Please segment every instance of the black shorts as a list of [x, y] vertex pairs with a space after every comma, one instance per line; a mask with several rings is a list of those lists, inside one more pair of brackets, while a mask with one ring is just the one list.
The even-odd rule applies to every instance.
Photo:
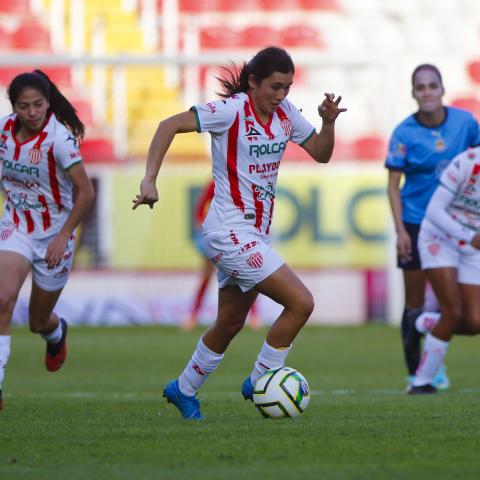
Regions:
[[421, 266], [418, 248], [417, 244], [420, 227], [419, 224], [404, 223], [405, 228], [410, 236], [411, 240], [412, 252], [412, 258], [408, 261], [404, 260], [397, 256], [397, 266], [404, 270], [417, 270], [421, 269]]

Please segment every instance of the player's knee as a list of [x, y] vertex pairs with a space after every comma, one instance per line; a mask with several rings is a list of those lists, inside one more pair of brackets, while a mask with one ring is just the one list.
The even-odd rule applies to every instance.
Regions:
[[15, 305], [16, 299], [15, 295], [7, 290], [3, 291], [0, 291], [0, 315], [12, 314]]
[[305, 323], [313, 312], [314, 308], [314, 302], [313, 295], [308, 291], [307, 291], [297, 298], [296, 305], [296, 309], [305, 320]]

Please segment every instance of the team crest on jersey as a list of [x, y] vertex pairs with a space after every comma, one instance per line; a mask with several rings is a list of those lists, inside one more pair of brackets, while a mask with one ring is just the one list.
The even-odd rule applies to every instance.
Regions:
[[30, 163], [32, 163], [34, 165], [38, 165], [41, 159], [41, 150], [37, 148], [33, 148], [29, 151], [29, 155]]
[[289, 118], [285, 118], [281, 120], [280, 124], [282, 129], [286, 136], [288, 136], [291, 134], [292, 130], [292, 124]]
[[395, 146], [395, 155], [399, 157], [403, 157], [406, 153], [406, 148], [405, 144], [401, 143], [397, 143]]
[[431, 132], [435, 139], [434, 143], [435, 145], [435, 150], [439, 152], [444, 151], [446, 148], [446, 144], [443, 138], [442, 137], [441, 132], [437, 131], [433, 131]]
[[258, 269], [262, 267], [263, 265], [263, 257], [261, 253], [257, 252], [252, 254], [246, 259], [246, 262], [250, 267]]

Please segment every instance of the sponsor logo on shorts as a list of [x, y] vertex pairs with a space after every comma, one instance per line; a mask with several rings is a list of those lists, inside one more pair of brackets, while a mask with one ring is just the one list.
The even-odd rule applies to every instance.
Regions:
[[260, 269], [263, 265], [263, 257], [261, 253], [257, 252], [252, 254], [246, 259], [246, 262], [250, 267]]
[[239, 253], [243, 253], [253, 248], [259, 244], [259, 242], [257, 241], [253, 241], [244, 245], [241, 249]]
[[69, 269], [67, 267], [63, 267], [61, 271], [54, 275], [54, 278], [60, 277], [65, 275], [69, 273]]
[[14, 230], [10, 228], [6, 228], [0, 232], [0, 240], [6, 241], [12, 234]]
[[232, 241], [234, 245], [239, 245], [240, 242], [239, 241], [237, 237], [235, 232], [232, 229], [230, 232], [230, 238]]
[[436, 243], [432, 243], [428, 245], [428, 251], [429, 251], [431, 255], [435, 256], [439, 253], [441, 248], [440, 244]]
[[211, 260], [213, 263], [217, 263], [223, 258], [224, 254], [225, 253], [221, 252], [215, 256], [211, 258]]

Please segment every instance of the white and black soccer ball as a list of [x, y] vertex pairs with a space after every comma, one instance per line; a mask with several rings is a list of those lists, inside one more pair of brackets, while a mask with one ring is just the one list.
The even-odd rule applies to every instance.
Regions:
[[259, 378], [255, 385], [253, 395], [253, 402], [265, 418], [296, 417], [303, 413], [308, 405], [310, 400], [310, 391], [308, 383], [302, 374], [290, 367], [282, 367], [269, 370]]

